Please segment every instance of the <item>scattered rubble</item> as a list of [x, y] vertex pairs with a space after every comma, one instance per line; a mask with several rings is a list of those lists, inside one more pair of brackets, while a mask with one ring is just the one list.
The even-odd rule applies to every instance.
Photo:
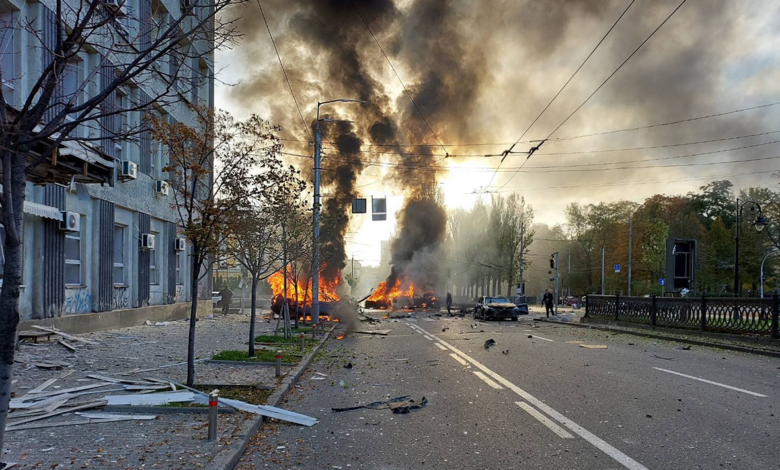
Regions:
[[414, 409], [420, 409], [426, 406], [428, 402], [427, 397], [422, 397], [421, 402], [416, 402], [409, 396], [401, 396], [389, 400], [379, 401], [357, 406], [340, 408], [332, 408], [332, 412], [342, 412], [363, 409], [390, 409], [393, 414], [407, 414]]
[[494, 339], [489, 339], [485, 341], [484, 346], [485, 349], [488, 350], [497, 343], [496, 342]]

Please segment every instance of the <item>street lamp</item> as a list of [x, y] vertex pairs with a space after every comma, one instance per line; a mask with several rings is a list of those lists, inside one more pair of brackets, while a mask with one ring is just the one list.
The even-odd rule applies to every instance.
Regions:
[[[312, 274], [312, 306], [311, 313], [312, 321], [315, 325], [319, 325], [319, 301], [318, 297], [319, 285], [319, 251], [320, 217], [321, 208], [320, 197], [321, 150], [320, 107], [326, 104], [338, 102], [343, 103], [367, 103], [367, 101], [341, 98], [317, 103], [317, 118], [315, 128], [314, 182], [313, 233]], [[328, 118], [327, 122], [333, 121]]]
[[763, 217], [761, 207], [757, 202], [750, 200], [746, 201], [741, 204], [739, 198], [737, 198], [737, 213], [735, 235], [735, 251], [734, 296], [739, 297], [741, 292], [739, 278], [739, 246], [741, 229], [742, 215], [743, 210], [746, 205], [750, 204], [749, 212], [753, 213], [757, 212], [757, 216], [752, 224], [757, 232], [761, 232], [767, 224], [765, 218]]
[[766, 260], [770, 255], [778, 253], [776, 249], [772, 249], [764, 256], [761, 262], [760, 269], [760, 297], [763, 298], [764, 296], [764, 264]]

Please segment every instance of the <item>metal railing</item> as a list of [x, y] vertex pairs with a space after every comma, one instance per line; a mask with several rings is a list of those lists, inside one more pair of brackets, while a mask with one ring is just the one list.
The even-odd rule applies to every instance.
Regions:
[[670, 298], [653, 296], [649, 297], [634, 297], [590, 295], [586, 296], [585, 317], [601, 318], [616, 321], [657, 326], [693, 329], [729, 333], [768, 335], [774, 339], [778, 339], [778, 313], [780, 309], [780, 298], [775, 293], [771, 299], [726, 297]]

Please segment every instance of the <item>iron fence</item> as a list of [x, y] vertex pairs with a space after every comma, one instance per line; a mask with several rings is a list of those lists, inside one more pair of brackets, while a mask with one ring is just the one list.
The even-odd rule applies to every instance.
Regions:
[[585, 316], [646, 325], [694, 329], [730, 333], [768, 335], [774, 339], [778, 339], [778, 313], [780, 309], [780, 299], [777, 294], [768, 299], [727, 297], [669, 298], [653, 296], [649, 297], [636, 297], [589, 295], [586, 297]]

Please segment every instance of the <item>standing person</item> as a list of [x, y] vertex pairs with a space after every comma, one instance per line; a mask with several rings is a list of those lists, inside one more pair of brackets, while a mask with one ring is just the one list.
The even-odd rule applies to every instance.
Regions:
[[221, 297], [222, 301], [222, 311], [223, 315], [227, 315], [228, 313], [233, 294], [233, 292], [228, 285], [224, 285], [226, 286], [218, 293]]
[[452, 296], [450, 292], [447, 292], [446, 299], [446, 304], [448, 315], [452, 315], [451, 314]]
[[546, 289], [542, 299], [546, 309], [546, 315], [549, 319], [550, 314], [554, 312], [553, 307], [553, 296], [549, 289]]

